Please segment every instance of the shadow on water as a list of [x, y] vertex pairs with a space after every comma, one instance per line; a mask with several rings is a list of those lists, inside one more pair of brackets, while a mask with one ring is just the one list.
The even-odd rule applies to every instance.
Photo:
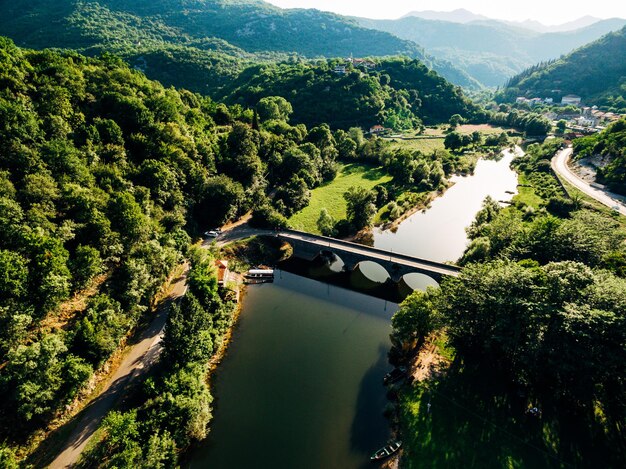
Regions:
[[377, 362], [370, 367], [364, 375], [359, 387], [359, 391], [356, 403], [356, 410], [353, 422], [351, 426], [350, 443], [352, 450], [364, 455], [364, 462], [359, 469], [372, 467], [368, 457], [375, 451], [386, 443], [390, 435], [389, 424], [383, 414], [387, 401], [384, 393], [379, 390], [384, 386], [382, 381], [385, 371], [388, 367], [387, 348], [382, 346], [379, 349], [379, 356]]
[[[330, 262], [325, 258], [319, 257], [312, 261], [308, 261], [295, 258], [291, 258], [281, 262], [278, 266], [281, 270], [300, 276], [337, 286], [373, 297], [396, 303], [402, 302], [413, 290], [405, 284], [398, 284], [391, 281], [387, 275], [381, 276], [379, 270], [383, 268], [374, 263], [366, 262], [361, 263], [354, 271], [345, 271], [337, 267], [344, 264], [334, 260]], [[374, 264], [373, 270], [369, 264]]]

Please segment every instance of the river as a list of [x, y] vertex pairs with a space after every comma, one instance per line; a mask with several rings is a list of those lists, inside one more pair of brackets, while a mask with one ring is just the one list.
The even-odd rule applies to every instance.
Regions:
[[[390, 318], [397, 309], [397, 304], [309, 277], [328, 274], [312, 267], [305, 276], [278, 269], [274, 283], [249, 286], [243, 302], [243, 310], [227, 355], [213, 378], [212, 386], [216, 396], [211, 433], [201, 445], [190, 452], [186, 467], [222, 469], [273, 468], [351, 468], [370, 467], [369, 455], [389, 439], [388, 423], [383, 415], [388, 399], [381, 379], [390, 368], [387, 362], [389, 348]], [[462, 254], [467, 242], [464, 229], [470, 224], [486, 196], [509, 200], [517, 184], [516, 174], [508, 168], [513, 155], [508, 153], [499, 161], [479, 161], [472, 177], [454, 177], [455, 184], [425, 212], [416, 213], [403, 222], [395, 233], [375, 232], [375, 246], [438, 261], [455, 260]], [[387, 273], [379, 266], [364, 265], [353, 276], [354, 283], [367, 287], [367, 277], [384, 281]], [[411, 275], [406, 280], [413, 288], [422, 288], [434, 282], [425, 276]]]

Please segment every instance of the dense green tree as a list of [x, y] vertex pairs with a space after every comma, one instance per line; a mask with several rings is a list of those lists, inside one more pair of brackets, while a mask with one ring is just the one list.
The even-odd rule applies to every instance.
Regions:
[[213, 342], [211, 336], [212, 320], [210, 314], [192, 293], [188, 293], [181, 299], [180, 304], [173, 305], [168, 317], [164, 339], [164, 350], [169, 359], [182, 364], [199, 361], [208, 361], [213, 351]]
[[73, 333], [73, 350], [90, 361], [96, 368], [117, 349], [123, 334], [127, 329], [129, 319], [122, 314], [120, 304], [104, 295], [98, 295], [90, 300], [87, 309], [78, 323]]
[[29, 287], [30, 301], [42, 312], [56, 306], [69, 295], [71, 275], [67, 265], [70, 253], [63, 247], [61, 240], [46, 236], [40, 236], [33, 233], [25, 240], [28, 244], [27, 250], [30, 258], [29, 271]]
[[[350, 134], [340, 129], [335, 132], [334, 136], [336, 143], [336, 147], [338, 151], [338, 158], [344, 160], [350, 160], [356, 158], [357, 154], [358, 145], [354, 139], [350, 135]], [[361, 134], [361, 140], [363, 138]]]
[[40, 341], [27, 346], [22, 344], [9, 353], [7, 369], [2, 378], [2, 386], [11, 389], [11, 400], [16, 407], [16, 414], [21, 420], [19, 425], [23, 427], [33, 420], [41, 420], [55, 410], [60, 403], [66, 402], [72, 398], [76, 392], [76, 386], [67, 386], [65, 381], [74, 380], [81, 383], [90, 376], [91, 369], [79, 359], [63, 360], [68, 349], [58, 335], [48, 335]]
[[28, 286], [27, 282], [28, 276], [28, 271], [27, 260], [18, 253], [6, 250], [0, 250], [0, 303], [13, 299], [18, 299], [22, 297], [26, 294]]
[[149, 232], [149, 220], [133, 195], [129, 192], [125, 192], [114, 195], [109, 204], [109, 211], [112, 227], [116, 231], [120, 233], [127, 246], [144, 241], [145, 241]]
[[375, 198], [375, 194], [371, 191], [361, 187], [350, 187], [346, 193], [344, 193], [344, 198], [347, 203], [347, 220], [357, 230], [371, 226], [374, 216], [376, 213]]
[[438, 294], [437, 290], [431, 289], [426, 292], [416, 291], [414, 292], [402, 302], [398, 310], [392, 318], [393, 336], [394, 341], [401, 347], [407, 347], [411, 349], [419, 344], [432, 332], [436, 329], [441, 326], [442, 322], [436, 307], [436, 297]]
[[81, 289], [88, 285], [90, 280], [103, 271], [103, 264], [98, 250], [90, 246], [79, 245], [76, 249], [74, 256], [71, 260], [70, 264], [70, 268], [76, 289]]
[[195, 440], [201, 440], [205, 438], [208, 431], [207, 427], [212, 415], [211, 406], [212, 398], [204, 376], [207, 366], [199, 362], [176, 370], [164, 380], [163, 387], [159, 395], [146, 403], [147, 412], [153, 425], [170, 433], [176, 442], [178, 447], [185, 447]]
[[287, 100], [280, 96], [268, 96], [259, 100], [256, 107], [259, 116], [263, 122], [270, 120], [278, 120], [287, 122], [289, 120], [289, 116], [293, 113], [293, 109], [291, 105]]
[[454, 129], [463, 123], [464, 123], [464, 121], [463, 117], [459, 114], [454, 114], [449, 118], [450, 127]]
[[258, 155], [258, 135], [249, 127], [242, 123], [236, 123], [229, 135], [226, 142], [226, 150], [222, 160], [218, 166], [229, 176], [235, 180], [247, 186], [252, 184], [262, 176], [263, 165]]
[[229, 220], [233, 219], [238, 213], [241, 204], [245, 198], [244, 189], [240, 183], [236, 182], [224, 175], [219, 175], [208, 179], [203, 187], [199, 202], [195, 208], [195, 213], [198, 220], [204, 223], [217, 224], [222, 224]]
[[336, 229], [335, 227], [336, 221], [328, 212], [326, 208], [321, 209], [319, 217], [317, 221], [317, 226], [322, 235], [331, 237], [336, 236]]
[[282, 201], [284, 205], [284, 215], [289, 216], [301, 210], [308, 205], [311, 195], [310, 191], [305, 180], [298, 176], [293, 176], [287, 183], [278, 189], [277, 189], [275, 197], [277, 201]]
[[455, 131], [454, 131], [447, 134], [444, 140], [444, 145], [446, 149], [453, 151], [457, 151], [471, 143], [471, 137], [468, 136]]

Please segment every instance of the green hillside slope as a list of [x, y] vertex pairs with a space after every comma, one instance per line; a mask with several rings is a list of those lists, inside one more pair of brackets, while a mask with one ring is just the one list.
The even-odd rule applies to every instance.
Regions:
[[577, 50], [553, 62], [536, 66], [529, 69], [511, 79], [506, 88], [499, 96], [499, 100], [512, 101], [518, 96], [554, 97], [557, 101], [565, 94], [575, 94], [581, 96], [584, 102], [591, 105], [597, 105], [613, 111], [622, 112], [626, 111], [626, 27], [625, 27]]
[[353, 126], [368, 127], [375, 124], [382, 124], [394, 128], [410, 127], [420, 120], [431, 122], [447, 121], [455, 113], [471, 118], [477, 108], [463, 96], [461, 91], [418, 61], [405, 58], [391, 58], [378, 61], [375, 69], [365, 72], [359, 68], [349, 67], [346, 74], [334, 72], [334, 61], [315, 64], [302, 63], [256, 66], [246, 70], [239, 77], [223, 89], [226, 102], [252, 106], [265, 96], [282, 96], [293, 105], [293, 121], [311, 126], [326, 122], [332, 127], [347, 128]]
[[283, 10], [261, 1], [253, 0], [238, 1], [162, 0], [149, 2], [134, 0], [61, 0], [54, 2], [35, 0], [21, 5], [9, 0], [0, 0], [0, 34], [10, 37], [19, 45], [36, 48], [54, 47], [75, 49], [88, 54], [109, 51], [120, 55], [147, 73], [153, 79], [205, 93], [212, 93], [245, 67], [253, 62], [284, 59], [291, 53], [306, 57], [330, 57], [403, 55], [424, 60], [432, 67], [460, 86], [479, 87], [478, 83], [446, 61], [438, 62], [425, 56], [420, 46], [387, 33], [364, 28], [352, 19], [315, 10]]

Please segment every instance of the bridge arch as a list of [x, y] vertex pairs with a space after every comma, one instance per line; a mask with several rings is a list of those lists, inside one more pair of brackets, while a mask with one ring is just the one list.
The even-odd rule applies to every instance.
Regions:
[[417, 258], [407, 255], [389, 252], [375, 247], [366, 246], [347, 241], [290, 230], [284, 230], [275, 235], [292, 246], [294, 257], [311, 261], [318, 257], [321, 251], [331, 252], [342, 259], [346, 266], [346, 270], [351, 270], [362, 261], [371, 261], [377, 263], [385, 269], [393, 282], [399, 282], [405, 274], [414, 273], [425, 274], [438, 282], [445, 276], [459, 276], [460, 267]]
[[418, 290], [424, 291], [427, 288], [431, 286], [434, 287], [439, 287], [439, 282], [431, 276], [424, 273], [414, 272], [410, 272], [405, 274], [400, 278], [399, 283], [401, 288], [405, 287], [413, 291]]
[[354, 273], [358, 273], [371, 282], [378, 284], [383, 284], [391, 280], [391, 275], [384, 266], [377, 262], [370, 260], [362, 260], [350, 268], [346, 264], [346, 269]]

